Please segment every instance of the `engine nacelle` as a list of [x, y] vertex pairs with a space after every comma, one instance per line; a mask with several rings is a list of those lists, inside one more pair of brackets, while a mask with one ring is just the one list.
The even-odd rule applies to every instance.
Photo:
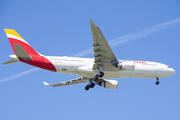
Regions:
[[106, 88], [113, 89], [117, 89], [118, 85], [118, 81], [114, 80], [103, 80], [103, 81], [98, 83], [99, 85], [105, 87]]
[[133, 71], [135, 67], [135, 63], [133, 62], [121, 62], [116, 66], [119, 68], [123, 70]]

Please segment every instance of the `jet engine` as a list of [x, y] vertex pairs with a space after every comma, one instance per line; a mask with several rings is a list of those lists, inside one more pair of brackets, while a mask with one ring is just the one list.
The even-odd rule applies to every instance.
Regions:
[[116, 68], [117, 67], [123, 70], [133, 71], [135, 67], [135, 66], [134, 62], [121, 62], [118, 64], [117, 64]]
[[118, 81], [114, 80], [104, 80], [98, 83], [97, 84], [106, 88], [113, 89], [117, 89], [118, 85]]

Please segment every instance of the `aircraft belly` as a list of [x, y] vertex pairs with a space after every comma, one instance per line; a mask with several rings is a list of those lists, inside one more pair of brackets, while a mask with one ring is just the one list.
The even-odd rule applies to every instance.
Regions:
[[[104, 74], [103, 78], [117, 78], [130, 77], [130, 72], [125, 70], [120, 70], [118, 71], [104, 71], [103, 70]], [[85, 77], [91, 78], [95, 78], [94, 77], [98, 72], [98, 70], [92, 70], [92, 66], [82, 66], [84, 67], [80, 67], [77, 69], [78, 75]]]
[[140, 66], [136, 66], [134, 70], [135, 71], [131, 71], [131, 76], [129, 77], [133, 77], [146, 78], [155, 78], [158, 76], [156, 74], [158, 69], [157, 66], [148, 66], [138, 65]]
[[130, 71], [122, 70], [118, 70], [120, 71], [104, 71], [105, 74], [103, 78], [119, 78], [130, 77]]
[[77, 67], [74, 66], [70, 64], [60, 64], [56, 63], [58, 64], [54, 64], [56, 68], [58, 73], [72, 74], [77, 74]]
[[94, 75], [97, 74], [97, 71], [92, 70], [92, 66], [83, 66], [78, 68], [77, 69], [77, 74], [81, 76], [90, 78], [94, 78]]

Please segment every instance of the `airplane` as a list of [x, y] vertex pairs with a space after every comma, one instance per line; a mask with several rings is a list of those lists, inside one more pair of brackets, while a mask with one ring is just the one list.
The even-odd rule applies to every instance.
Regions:
[[34, 50], [15, 30], [11, 29], [4, 29], [15, 55], [8, 56], [13, 59], [2, 64], [5, 64], [3, 65], [21, 62], [37, 67], [47, 70], [60, 73], [73, 74], [79, 75], [80, 77], [66, 81], [58, 83], [51, 84], [43, 82], [46, 86], [53, 86], [53, 87], [70, 85], [75, 84], [83, 83], [87, 82], [88, 83], [85, 87], [85, 90], [89, 90], [89, 89], [94, 87], [96, 84], [105, 88], [113, 89], [117, 89], [118, 85], [118, 80], [108, 80], [114, 78], [137, 77], [135, 78], [156, 78], [156, 85], [160, 84], [159, 78], [170, 76], [175, 74], [175, 70], [169, 66], [161, 63], [145, 61], [122, 60], [118, 60], [109, 45], [102, 33], [99, 27], [90, 19], [90, 24], [93, 40], [92, 48], [93, 50], [94, 58], [86, 58], [70, 57], [48, 56], [43, 55]]

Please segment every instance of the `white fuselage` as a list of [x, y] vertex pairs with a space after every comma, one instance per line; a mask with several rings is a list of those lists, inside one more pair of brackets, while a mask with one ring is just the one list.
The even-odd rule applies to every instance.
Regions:
[[94, 87], [95, 83], [106, 88], [113, 89], [117, 89], [119, 83], [115, 80], [107, 80], [104, 78], [122, 78], [127, 77], [150, 78], [156, 78], [157, 80], [156, 85], [160, 84], [159, 83], [159, 78], [174, 75], [175, 71], [167, 65], [155, 62], [143, 61], [122, 60], [118, 60], [111, 49], [109, 45], [98, 26], [91, 20], [90, 21], [91, 30], [93, 38], [93, 45], [92, 43], [94, 58], [85, 58], [67, 57], [45, 56], [39, 53], [32, 48], [15, 30], [11, 29], [5, 29], [5, 31], [9, 40], [15, 55], [10, 55], [11, 60], [2, 64], [10, 64], [19, 62], [23, 62], [27, 64], [47, 70], [55, 72], [80, 75], [81, 77], [66, 81], [60, 83], [50, 84], [44, 82], [45, 85], [57, 87], [58, 86], [62, 86], [81, 83], [88, 82], [90, 83], [84, 88], [87, 90]]
[[[103, 78], [118, 78], [129, 77], [148, 78], [155, 78], [160, 77], [158, 78], [170, 76], [174, 74], [175, 72], [174, 70], [167, 65], [155, 62], [143, 61], [131, 61], [129, 59], [128, 62], [133, 62], [135, 66], [134, 70], [130, 71], [126, 70], [117, 69], [113, 71], [109, 71], [103, 70], [104, 74]], [[67, 57], [62, 57], [46, 56], [46, 57], [55, 67], [57, 71], [57, 72], [61, 73], [74, 74], [79, 75], [85, 77], [92, 78], [97, 74], [98, 70], [93, 70], [92, 68], [94, 63], [94, 59], [90, 58], [85, 58]], [[125, 61], [123, 60], [118, 60], [121, 61]], [[125, 60], [126, 61], [127, 63], [127, 60]]]

